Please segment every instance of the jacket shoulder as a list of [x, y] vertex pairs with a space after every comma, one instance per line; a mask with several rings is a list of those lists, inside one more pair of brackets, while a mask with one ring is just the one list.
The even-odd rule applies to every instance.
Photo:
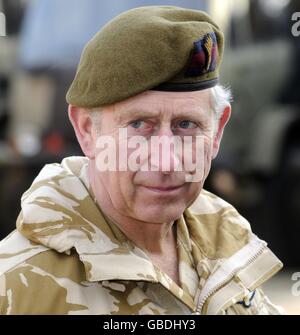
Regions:
[[249, 222], [241, 215], [238, 212], [232, 205], [216, 195], [208, 191], [203, 189], [198, 197], [189, 208], [192, 213], [196, 215], [215, 214], [219, 214], [225, 219], [247, 230], [251, 231], [251, 227]]
[[[45, 248], [31, 251], [23, 245], [23, 249], [13, 250], [8, 248], [11, 242], [10, 240], [16, 241], [18, 238], [23, 244], [27, 244], [18, 233], [14, 233], [0, 244], [1, 252], [0, 257], [6, 257], [4, 266], [1, 261], [0, 288], [0, 314], [66, 314], [71, 310], [85, 310], [87, 307], [72, 303], [72, 297], [77, 295], [86, 277], [84, 267], [75, 251], [69, 255]], [[10, 253], [3, 254], [4, 246], [6, 251], [10, 250]], [[11, 256], [13, 260], [7, 262]], [[23, 254], [27, 256], [20, 259]], [[18, 251], [19, 255], [15, 255]]]
[[15, 230], [0, 242], [0, 276], [15, 267], [29, 259], [34, 256], [45, 251], [49, 250], [49, 248], [35, 243], [30, 241], [17, 231]]

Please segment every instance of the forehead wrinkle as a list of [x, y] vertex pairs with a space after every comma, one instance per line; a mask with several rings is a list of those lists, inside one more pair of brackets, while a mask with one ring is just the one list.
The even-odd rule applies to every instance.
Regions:
[[116, 103], [114, 107], [115, 117], [117, 122], [120, 123], [127, 119], [138, 118], [158, 118], [162, 120], [166, 120], [171, 119], [175, 117], [189, 117], [203, 117], [207, 113], [209, 113], [209, 105], [208, 101], [204, 101], [207, 99], [200, 99], [200, 97], [183, 97], [177, 96], [169, 97], [165, 97], [161, 99], [157, 102], [151, 100], [147, 102], [147, 95], [143, 100], [137, 101], [128, 101], [125, 103]]
[[[180, 97], [175, 97], [175, 99], [173, 99], [169, 102], [165, 104], [165, 108], [164, 110], [168, 113], [164, 113], [163, 117], [167, 119], [172, 118], [180, 117], [195, 118], [203, 118], [209, 112], [208, 108], [207, 111], [205, 107], [201, 105], [200, 106], [199, 99], [190, 97], [184, 101], [179, 101], [183, 99]], [[193, 102], [189, 101], [192, 100]]]

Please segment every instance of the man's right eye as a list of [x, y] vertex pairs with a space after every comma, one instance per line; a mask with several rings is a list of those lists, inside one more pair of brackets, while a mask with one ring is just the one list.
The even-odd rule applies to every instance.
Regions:
[[136, 129], [140, 129], [146, 126], [146, 123], [145, 122], [140, 120], [136, 120], [136, 121], [131, 122], [129, 125], [134, 128]]

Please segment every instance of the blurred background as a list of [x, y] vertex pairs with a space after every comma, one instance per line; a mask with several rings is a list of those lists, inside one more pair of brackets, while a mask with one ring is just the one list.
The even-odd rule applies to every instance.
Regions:
[[208, 11], [226, 34], [226, 47], [220, 83], [232, 89], [234, 99], [232, 103], [233, 113], [224, 135], [221, 151], [213, 164], [211, 173], [206, 183], [206, 188], [233, 204], [250, 222], [253, 230], [259, 237], [268, 241], [270, 247], [285, 264], [285, 270], [266, 284], [265, 289], [273, 301], [284, 306], [289, 314], [300, 314], [300, 296], [292, 296], [293, 273], [300, 272], [300, 49], [300, 38], [292, 35], [292, 13], [300, 11], [300, 0], [183, 0], [179, 1], [115, 0], [106, 1], [94, 0], [0, 0], [0, 11], [6, 16], [6, 36], [0, 39], [0, 240], [15, 228], [15, 221], [20, 209], [20, 198], [45, 163], [58, 162], [65, 156], [82, 154], [67, 117], [66, 92], [75, 72], [83, 46], [105, 23], [118, 14], [133, 7], [148, 5], [174, 5]]

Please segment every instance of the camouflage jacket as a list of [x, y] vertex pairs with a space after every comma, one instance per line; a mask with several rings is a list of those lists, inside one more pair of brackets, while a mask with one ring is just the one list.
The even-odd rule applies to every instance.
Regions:
[[282, 267], [282, 264], [268, 248], [265, 242], [257, 238], [251, 231], [248, 222], [230, 205], [204, 189], [193, 205], [176, 221], [180, 287], [171, 278], [152, 263], [147, 254], [130, 242], [114, 223], [108, 222], [95, 201], [87, 176], [88, 159], [83, 157], [68, 157], [59, 164], [50, 164], [45, 166], [35, 180], [30, 188], [22, 197], [22, 209], [17, 220], [17, 229], [0, 242], [0, 314], [176, 314], [280, 314], [282, 309], [272, 304], [259, 287]]

